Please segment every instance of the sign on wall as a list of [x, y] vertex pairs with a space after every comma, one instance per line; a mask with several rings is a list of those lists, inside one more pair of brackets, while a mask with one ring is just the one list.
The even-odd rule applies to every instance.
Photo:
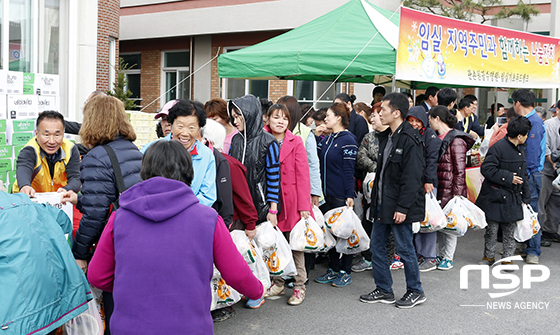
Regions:
[[560, 39], [473, 23], [425, 13], [401, 7], [399, 43], [397, 56], [396, 75], [397, 79], [473, 86], [532, 88], [556, 88], [560, 86]]

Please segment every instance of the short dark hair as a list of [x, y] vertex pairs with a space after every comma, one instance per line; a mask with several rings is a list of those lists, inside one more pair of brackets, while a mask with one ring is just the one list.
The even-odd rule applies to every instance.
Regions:
[[434, 86], [430, 86], [426, 89], [425, 93], [426, 99], [430, 97], [431, 96], [436, 96], [439, 90], [440, 89]]
[[183, 182], [190, 186], [194, 175], [191, 156], [179, 141], [173, 140], [168, 141], [163, 139], [152, 144], [147, 150], [142, 159], [140, 175], [143, 181], [158, 176]]
[[457, 98], [457, 94], [454, 89], [447, 87], [445, 87], [438, 91], [437, 96], [438, 100], [438, 104], [446, 107], [456, 100]]
[[451, 129], [455, 128], [455, 127], [457, 123], [457, 117], [451, 114], [448, 109], [444, 106], [439, 105], [434, 107], [429, 110], [429, 116], [433, 118], [439, 117], [441, 121], [448, 125]]
[[466, 107], [467, 107], [471, 106], [473, 102], [474, 101], [469, 98], [465, 97], [462, 99], [461, 99], [458, 105], [458, 109], [460, 110]]
[[531, 123], [527, 118], [523, 116], [519, 116], [519, 117], [514, 118], [508, 122], [507, 131], [507, 136], [511, 138], [514, 138], [520, 135], [524, 136], [528, 134], [532, 127]]
[[389, 101], [389, 103], [388, 104], [392, 111], [399, 110], [401, 115], [402, 120], [405, 120], [407, 116], [409, 108], [409, 103], [408, 98], [405, 94], [393, 92], [385, 96], [382, 100], [383, 101]]
[[322, 108], [318, 110], [312, 116], [315, 121], [324, 121], [326, 117], [326, 113], [328, 109], [329, 108]]
[[386, 93], [386, 89], [382, 86], [377, 86], [373, 89], [372, 93], [372, 97], [376, 95], [374, 94], [381, 93], [384, 97]]
[[424, 94], [418, 94], [420, 95], [416, 96], [415, 103], [416, 106], [420, 105], [426, 100], [427, 96]]
[[521, 89], [514, 91], [511, 96], [512, 99], [515, 105], [515, 102], [519, 102], [523, 107], [533, 107], [536, 98], [535, 93], [527, 89]]
[[335, 98], [333, 101], [337, 99], [339, 99], [346, 103], [351, 102], [351, 104], [352, 106], [355, 100], [356, 102], [356, 96], [354, 95], [349, 95], [346, 93], [339, 93]]
[[283, 96], [277, 100], [276, 104], [280, 104], [286, 107], [289, 112], [291, 121], [288, 129], [292, 132], [299, 123], [302, 116], [301, 108], [297, 99], [293, 96]]
[[261, 105], [261, 111], [263, 115], [267, 115], [270, 107], [273, 105], [273, 102], [265, 98], [261, 98], [259, 101]]
[[478, 100], [476, 96], [472, 94], [467, 94], [469, 95], [465, 95], [464, 98], [468, 98], [469, 99], [473, 102], [479, 101]]
[[179, 99], [175, 105], [169, 109], [169, 113], [167, 117], [167, 121], [171, 124], [173, 124], [176, 118], [182, 116], [196, 116], [198, 120], [198, 124], [200, 128], [204, 127], [206, 123], [206, 113], [203, 106], [200, 102], [183, 99]]
[[63, 129], [65, 125], [64, 121], [64, 118], [62, 114], [56, 111], [51, 110], [47, 110], [40, 113], [36, 121], [36, 127], [38, 128], [39, 125], [41, 121], [45, 119], [50, 119], [59, 120], [63, 123]]
[[[493, 103], [490, 107], [490, 113], [493, 115], [495, 107], [496, 107], [496, 103]], [[496, 110], [500, 110], [499, 109], [504, 107], [504, 105], [500, 103], [497, 103], [497, 107]]]

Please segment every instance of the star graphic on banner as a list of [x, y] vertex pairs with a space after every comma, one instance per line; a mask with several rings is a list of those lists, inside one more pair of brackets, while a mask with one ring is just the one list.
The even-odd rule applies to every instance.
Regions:
[[415, 32], [417, 28], [417, 22], [415, 21], [413, 21], [412, 26], [412, 32]]

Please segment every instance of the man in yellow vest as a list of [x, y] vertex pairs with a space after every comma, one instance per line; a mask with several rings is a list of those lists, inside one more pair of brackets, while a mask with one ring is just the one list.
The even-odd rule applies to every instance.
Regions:
[[12, 193], [24, 193], [31, 197], [37, 192], [58, 192], [68, 190], [78, 192], [81, 186], [79, 169], [80, 159], [77, 147], [71, 142], [64, 138], [64, 120], [63, 115], [55, 111], [44, 111], [38, 117], [36, 123], [36, 136], [30, 140], [20, 152], [17, 158], [16, 169], [16, 181], [13, 186]]

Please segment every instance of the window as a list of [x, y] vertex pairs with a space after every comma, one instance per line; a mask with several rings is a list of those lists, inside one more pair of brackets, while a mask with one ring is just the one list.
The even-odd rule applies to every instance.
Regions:
[[307, 104], [312, 103], [317, 100], [316, 108], [330, 107], [338, 93], [342, 92], [342, 83], [333, 84], [329, 89], [331, 82], [324, 81], [294, 81], [293, 88], [293, 94], [300, 103], [301, 104]]
[[13, 71], [30, 72], [35, 71], [34, 64], [34, 28], [33, 23], [35, 22], [33, 17], [34, 9], [31, 0], [9, 0], [9, 70]]
[[[227, 99], [232, 99], [243, 96], [247, 94], [253, 94], [257, 99], [268, 98], [269, 84], [269, 80], [250, 80], [240, 79], [228, 78], [223, 80], [223, 96]], [[228, 48], [225, 52], [230, 52], [241, 49], [243, 48]]]
[[39, 70], [47, 74], [59, 74], [59, 42], [60, 36], [59, 31], [60, 23], [60, 5], [59, 0], [45, 0], [45, 5], [43, 15], [40, 16], [44, 18], [42, 25], [43, 29], [39, 31], [39, 37], [42, 42], [40, 52], [42, 54], [43, 64], [43, 68]]
[[[132, 68], [126, 72], [127, 87], [132, 93], [130, 99], [132, 100], [141, 101], [141, 54], [140, 53], [136, 54], [121, 54], [120, 57], [123, 58], [125, 66]], [[137, 105], [141, 105], [138, 102]]]
[[190, 99], [190, 79], [186, 79], [190, 76], [190, 55], [189, 51], [176, 51], [172, 52], [163, 52], [163, 68], [164, 92], [166, 92], [166, 101], [177, 99]]
[[60, 0], [0, 0], [0, 69], [23, 72], [34, 73], [59, 74], [60, 41], [61, 37], [60, 28]]

